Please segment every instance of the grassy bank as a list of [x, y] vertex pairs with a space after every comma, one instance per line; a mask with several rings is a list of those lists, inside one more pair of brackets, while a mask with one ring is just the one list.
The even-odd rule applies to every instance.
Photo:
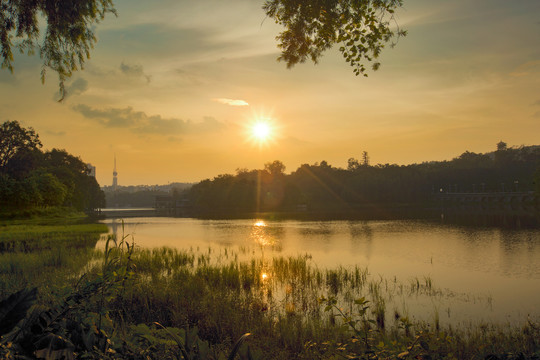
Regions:
[[68, 284], [70, 278], [78, 278], [86, 263], [95, 255], [94, 250], [96, 244], [102, 234], [107, 232], [108, 228], [103, 224], [91, 223], [86, 215], [68, 210], [56, 209], [39, 215], [34, 214], [28, 217], [17, 217], [0, 220], [0, 296], [5, 297], [14, 292], [29, 286], [38, 286], [40, 290], [40, 298], [50, 302], [57, 292]]
[[62, 223], [62, 224], [86, 221], [86, 222], [91, 221], [88, 215], [73, 208], [56, 206], [57, 207], [36, 207], [29, 209], [22, 210], [12, 209], [0, 209], [0, 224], [14, 224], [18, 223], [31, 224], [46, 224], [48, 225]]

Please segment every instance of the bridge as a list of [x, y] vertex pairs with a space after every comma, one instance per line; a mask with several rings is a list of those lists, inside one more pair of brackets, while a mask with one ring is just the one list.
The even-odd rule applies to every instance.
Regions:
[[523, 211], [540, 211], [540, 198], [535, 192], [530, 191], [526, 192], [486, 192], [472, 193], [450, 192], [441, 192], [435, 195], [437, 202], [444, 208], [452, 208], [492, 210]]
[[536, 227], [540, 226], [540, 196], [533, 192], [516, 192], [477, 192], [473, 193], [449, 192], [442, 192], [435, 194], [433, 204], [435, 212], [440, 213], [442, 219], [459, 223], [466, 223], [478, 225], [499, 225], [513, 227], [531, 226]]

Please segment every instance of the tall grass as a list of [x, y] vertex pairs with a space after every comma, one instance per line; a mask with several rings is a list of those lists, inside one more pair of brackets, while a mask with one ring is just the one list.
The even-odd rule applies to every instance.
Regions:
[[[227, 343], [247, 332], [253, 333], [251, 341], [268, 354], [277, 349], [283, 352], [283, 357], [313, 358], [315, 350], [323, 358], [330, 358], [341, 351], [339, 344], [349, 344], [358, 354], [382, 346], [381, 350], [397, 355], [412, 346], [418, 354], [425, 350], [419, 343], [434, 345], [443, 337], [444, 339], [438, 349], [445, 354], [455, 351], [471, 358], [486, 356], [492, 351], [504, 351], [501, 347], [477, 348], [487, 337], [481, 338], [474, 324], [458, 329], [441, 325], [438, 314], [426, 314], [431, 321], [412, 321], [405, 315], [388, 313], [387, 299], [400, 296], [399, 289], [407, 288], [396, 280], [388, 281], [380, 277], [372, 277], [365, 268], [356, 267], [352, 268], [321, 269], [311, 263], [310, 256], [255, 258], [238, 261], [234, 250], [182, 250], [166, 248], [136, 249], [132, 255], [136, 275], [121, 298], [110, 304], [112, 315], [129, 324], [158, 322], [166, 326], [181, 328], [197, 327], [200, 336], [214, 344]], [[489, 335], [506, 339], [517, 337], [529, 354], [538, 351], [538, 341], [532, 340], [531, 335], [538, 334], [537, 324], [530, 324], [525, 330], [497, 325], [488, 331]], [[413, 279], [402, 296], [421, 296], [434, 297], [443, 296], [443, 292], [436, 289], [431, 278]], [[347, 328], [349, 324], [360, 319], [367, 343], [360, 346], [354, 342], [354, 332]], [[334, 298], [337, 311], [325, 311], [320, 299]], [[361, 296], [367, 305], [364, 316], [358, 317], [358, 300]]]
[[[139, 249], [125, 237], [118, 239], [111, 238], [94, 249], [99, 227], [71, 227], [71, 231], [61, 225], [44, 229], [30, 227], [27, 232], [14, 226], [10, 231], [0, 231], [0, 241], [14, 244], [11, 250], [0, 253], [0, 292], [4, 298], [12, 289], [36, 284], [46, 294], [40, 301], [52, 303], [71, 289], [80, 287], [82, 273], [87, 283], [100, 289], [98, 293], [83, 293], [94, 302], [85, 305], [84, 310], [96, 315], [98, 329], [105, 329], [117, 343], [128, 342], [163, 348], [158, 355], [173, 354], [174, 342], [149, 336], [158, 332], [152, 324], [159, 323], [174, 334], [189, 334], [196, 330], [199, 337], [209, 344], [210, 349], [231, 349], [235, 340], [250, 332], [249, 344], [260, 350], [261, 358], [286, 359], [389, 358], [458, 358], [481, 359], [494, 353], [511, 359], [521, 353], [525, 359], [540, 355], [540, 325], [531, 321], [519, 327], [496, 324], [464, 324], [458, 327], [443, 324], [439, 318], [438, 308], [426, 314], [427, 320], [413, 320], [408, 313], [406, 302], [424, 297], [435, 303], [446, 295], [428, 277], [411, 279], [406, 283], [369, 274], [368, 269], [359, 266], [322, 269], [313, 263], [309, 255], [264, 257], [249, 249], [225, 249], [201, 248], [180, 250], [169, 248]], [[151, 351], [144, 351], [145, 358], [154, 358]], [[91, 318], [86, 314], [79, 314], [81, 318]], [[405, 304], [398, 310], [399, 303]]]

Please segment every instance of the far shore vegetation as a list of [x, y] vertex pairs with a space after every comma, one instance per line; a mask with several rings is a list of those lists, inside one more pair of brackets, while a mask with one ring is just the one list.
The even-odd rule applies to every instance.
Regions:
[[[312, 164], [304, 164], [287, 174], [285, 164], [278, 160], [266, 163], [263, 169], [237, 169], [235, 174], [223, 174], [192, 184], [178, 183], [167, 186], [114, 187], [104, 186], [108, 207], [161, 207], [165, 210], [175, 208], [169, 215], [220, 218], [250, 216], [266, 216], [324, 219], [357, 218], [365, 219], [398, 218], [423, 218], [440, 215], [442, 207], [461, 205], [463, 194], [470, 194], [479, 197], [463, 205], [481, 205], [482, 209], [499, 207], [501, 199], [488, 197], [497, 194], [511, 197], [503, 201], [518, 202], [509, 204], [512, 209], [519, 208], [520, 213], [540, 213], [540, 145], [512, 147], [501, 141], [493, 152], [485, 153], [466, 152], [449, 161], [435, 161], [409, 165], [383, 164], [371, 165], [368, 152], [363, 152], [361, 159], [349, 158], [347, 168], [334, 167], [325, 160]], [[440, 195], [453, 194], [456, 198], [449, 203], [441, 203]]]
[[188, 200], [195, 213], [210, 213], [222, 210], [246, 212], [267, 211], [292, 211], [303, 209], [314, 212], [350, 212], [383, 209], [412, 209], [432, 206], [434, 195], [441, 193], [532, 193], [540, 191], [540, 146], [511, 148], [501, 141], [494, 152], [485, 154], [466, 152], [451, 161], [438, 161], [408, 165], [384, 164], [370, 165], [368, 152], [364, 152], [361, 160], [350, 158], [346, 169], [334, 167], [324, 161], [313, 164], [304, 164], [289, 174], [285, 174], [285, 165], [279, 160], [267, 163], [262, 170], [238, 169], [236, 175], [226, 174], [202, 181], [181, 193], [177, 193], [177, 198]]

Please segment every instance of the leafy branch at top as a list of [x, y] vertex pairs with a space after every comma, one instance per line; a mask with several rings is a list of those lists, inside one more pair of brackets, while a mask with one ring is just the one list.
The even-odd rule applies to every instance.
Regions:
[[[22, 53], [33, 54], [37, 48], [43, 61], [41, 73], [41, 79], [44, 83], [47, 67], [58, 73], [60, 95], [62, 100], [66, 95], [65, 83], [74, 71], [84, 67], [84, 61], [90, 57], [90, 52], [97, 40], [95, 36], [93, 26], [102, 20], [108, 12], [116, 14], [112, 0], [81, 0], [77, 1], [65, 0], [58, 1], [42, 0], [31, 1], [17, 0], [3, 0], [0, 4], [0, 45], [1, 67], [13, 71], [13, 47]], [[44, 36], [40, 36], [40, 30], [39, 21], [41, 17], [46, 23], [46, 28]]]
[[376, 61], [385, 45], [389, 42], [393, 47], [399, 38], [406, 35], [406, 31], [399, 27], [394, 16], [396, 9], [402, 6], [402, 0], [267, 0], [264, 4], [263, 8], [267, 15], [274, 19], [276, 23], [284, 26], [285, 30], [277, 36], [278, 46], [283, 50], [278, 60], [286, 62], [288, 68], [309, 59], [316, 63], [325, 51], [336, 45], [340, 45], [339, 50], [344, 58], [353, 68], [354, 74], [367, 76], [365, 62], [373, 62], [371, 68], [376, 71], [380, 66], [380, 62]]

